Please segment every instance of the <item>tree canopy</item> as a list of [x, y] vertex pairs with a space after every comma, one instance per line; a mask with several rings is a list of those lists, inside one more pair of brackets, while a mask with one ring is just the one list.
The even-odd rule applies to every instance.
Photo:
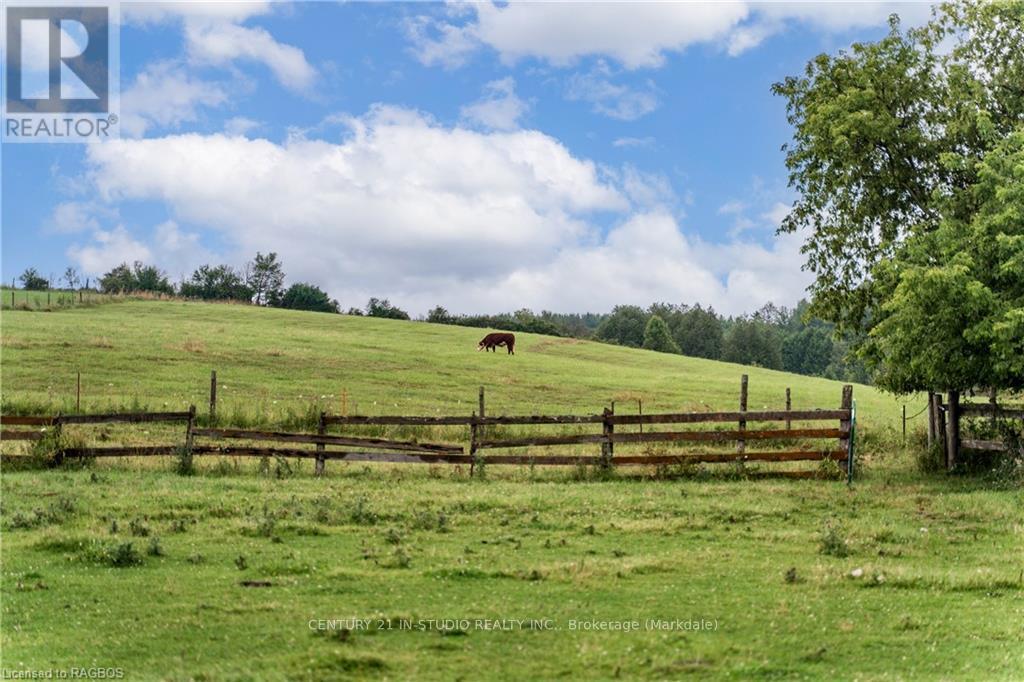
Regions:
[[145, 264], [140, 261], [135, 261], [132, 266], [122, 263], [106, 273], [99, 281], [100, 290], [106, 293], [122, 293], [149, 292], [167, 294], [174, 294], [174, 288], [163, 271], [155, 266]]
[[219, 265], [215, 266], [203, 265], [194, 271], [189, 280], [182, 282], [179, 289], [180, 296], [210, 300], [249, 301], [253, 296], [253, 291], [246, 283], [241, 275], [228, 265]]
[[280, 307], [291, 309], [300, 310], [337, 313], [339, 309], [338, 303], [330, 298], [327, 293], [316, 286], [308, 283], [295, 283], [289, 287], [282, 297]]
[[276, 253], [272, 252], [264, 255], [258, 251], [253, 261], [248, 264], [245, 282], [251, 291], [253, 303], [258, 305], [277, 306], [283, 296], [285, 275], [282, 262], [278, 258]]
[[652, 315], [646, 325], [644, 333], [643, 348], [656, 351], [670, 353], [680, 353], [679, 347], [673, 339], [667, 324], [659, 315]]
[[29, 267], [19, 276], [19, 280], [22, 284], [22, 287], [27, 290], [46, 290], [49, 285], [48, 280], [40, 275], [36, 269]]
[[780, 229], [807, 235], [803, 250], [814, 275], [812, 313], [861, 338], [858, 349], [875, 367], [879, 384], [897, 392], [975, 387], [1019, 388], [1024, 379], [1020, 364], [1024, 309], [1022, 287], [1021, 138], [1024, 133], [1024, 1], [998, 3], [975, 2], [940, 6], [927, 26], [903, 32], [894, 16], [888, 35], [876, 42], [855, 44], [848, 50], [813, 58], [803, 74], [775, 84], [774, 91], [785, 98], [794, 136], [786, 151], [791, 184], [800, 195]]

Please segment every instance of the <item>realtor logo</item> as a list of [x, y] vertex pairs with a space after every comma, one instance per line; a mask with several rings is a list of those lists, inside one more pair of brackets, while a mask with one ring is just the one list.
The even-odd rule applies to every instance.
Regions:
[[113, 21], [116, 8], [109, 4], [79, 4], [64, 6], [10, 4], [4, 8], [4, 49], [5, 65], [3, 138], [5, 142], [97, 141], [117, 136], [118, 118], [114, 105], [117, 101], [117, 37]]

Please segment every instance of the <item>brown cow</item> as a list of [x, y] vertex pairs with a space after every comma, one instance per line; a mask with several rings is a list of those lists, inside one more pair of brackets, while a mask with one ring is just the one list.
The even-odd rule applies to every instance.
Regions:
[[478, 343], [478, 351], [483, 350], [489, 350], [496, 351], [496, 346], [505, 346], [509, 354], [514, 354], [515, 335], [511, 333], [489, 333]]

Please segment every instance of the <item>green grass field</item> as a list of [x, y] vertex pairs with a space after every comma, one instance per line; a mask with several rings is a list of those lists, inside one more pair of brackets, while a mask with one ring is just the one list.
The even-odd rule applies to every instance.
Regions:
[[[127, 679], [211, 680], [288, 679], [743, 679], [1024, 679], [1024, 491], [982, 479], [919, 473], [915, 465], [921, 418], [905, 451], [898, 436], [900, 402], [868, 387], [855, 387], [864, 438], [857, 482], [748, 480], [726, 467], [679, 473], [639, 469], [604, 475], [568, 468], [488, 467], [484, 479], [454, 467], [329, 463], [324, 479], [313, 478], [307, 462], [291, 471], [232, 460], [203, 460], [195, 477], [177, 476], [170, 459], [97, 462], [89, 467], [2, 473], [1, 669], [119, 668]], [[620, 412], [642, 397], [645, 411], [735, 407], [740, 373], [750, 374], [750, 408], [781, 407], [788, 385], [796, 408], [838, 406], [840, 383], [590, 343], [522, 335], [514, 357], [474, 352], [481, 330], [221, 305], [130, 302], [52, 312], [4, 311], [2, 319], [2, 385], [5, 412], [73, 407], [75, 371], [83, 374], [83, 410], [135, 405], [158, 409], [205, 404], [209, 369], [218, 369], [222, 413], [228, 421], [276, 423], [315, 407], [339, 412], [343, 393], [350, 413], [393, 414], [467, 413], [476, 407], [477, 386], [486, 385], [489, 413], [595, 412], [614, 399]]]
[[[604, 344], [526, 334], [517, 335], [517, 355], [475, 352], [484, 330], [440, 325], [228, 305], [138, 301], [51, 312], [5, 311], [2, 336], [4, 399], [12, 409], [74, 409], [77, 371], [82, 373], [82, 409], [95, 412], [134, 402], [153, 409], [176, 409], [193, 404], [205, 411], [211, 368], [219, 372], [218, 402], [222, 416], [281, 418], [290, 410], [303, 413], [314, 403], [333, 414], [341, 411], [343, 394], [349, 414], [467, 414], [476, 408], [478, 387], [486, 386], [488, 411], [493, 414], [596, 413], [616, 399], [618, 412], [635, 410], [639, 398], [645, 411], [737, 409], [741, 373], [750, 375], [749, 409], [784, 408], [786, 387], [792, 387], [793, 409], [840, 406], [841, 383], [713, 361], [629, 349]], [[870, 426], [897, 428], [902, 403], [870, 386], [855, 387], [860, 420]], [[924, 399], [907, 400], [909, 414], [919, 411]]]

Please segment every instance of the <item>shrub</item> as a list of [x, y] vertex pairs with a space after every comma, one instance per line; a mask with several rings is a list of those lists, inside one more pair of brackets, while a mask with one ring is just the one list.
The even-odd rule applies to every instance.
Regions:
[[281, 297], [280, 307], [298, 310], [335, 313], [339, 313], [339, 305], [337, 301], [332, 299], [320, 288], [308, 283], [295, 283]]
[[164, 552], [161, 544], [159, 538], [155, 537], [152, 537], [146, 551], [147, 555], [152, 556], [164, 556]]
[[680, 354], [680, 349], [677, 343], [673, 339], [667, 324], [659, 315], [652, 315], [646, 324], [644, 333], [643, 348], [660, 352]]
[[129, 530], [132, 535], [138, 537], [148, 537], [150, 534], [150, 530], [142, 519], [134, 518], [129, 522]]
[[176, 449], [174, 464], [174, 472], [180, 476], [193, 476], [195, 473], [194, 459], [192, 449], [186, 446], [183, 446]]
[[843, 537], [840, 530], [834, 524], [827, 524], [822, 533], [819, 543], [819, 552], [822, 554], [841, 558], [850, 555], [850, 550], [847, 540]]

